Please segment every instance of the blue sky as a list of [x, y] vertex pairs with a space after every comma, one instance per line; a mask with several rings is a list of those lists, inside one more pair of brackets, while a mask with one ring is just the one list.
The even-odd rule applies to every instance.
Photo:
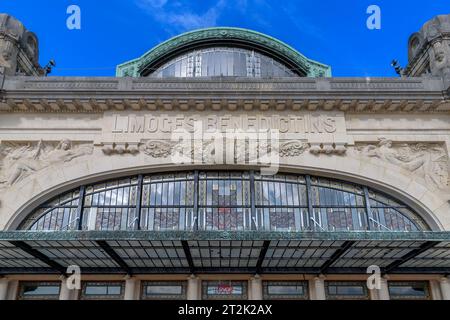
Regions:
[[[411, 33], [418, 31], [422, 24], [437, 14], [450, 13], [450, 1], [443, 0], [303, 0], [125, 0], [0, 0], [0, 12], [5, 12], [13, 15], [24, 23], [28, 29], [36, 33], [40, 40], [40, 60], [42, 65], [52, 58], [56, 60], [57, 66], [51, 75], [92, 76], [113, 76], [117, 64], [139, 56], [159, 43], [177, 34], [202, 27], [227, 26], [247, 28], [271, 35], [289, 44], [308, 57], [332, 66], [334, 76], [396, 76], [389, 64], [394, 57], [404, 66], [407, 62], [407, 40]], [[81, 30], [69, 30], [66, 26], [67, 6], [77, 4], [81, 9]], [[381, 8], [381, 30], [370, 30], [366, 27], [367, 7], [374, 4]]]

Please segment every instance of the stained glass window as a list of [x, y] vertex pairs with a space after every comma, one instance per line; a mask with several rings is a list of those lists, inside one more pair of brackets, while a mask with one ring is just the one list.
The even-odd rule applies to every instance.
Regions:
[[241, 174], [222, 172], [201, 172], [199, 175], [199, 222], [202, 227], [207, 230], [242, 230], [250, 228], [252, 223], [251, 216], [250, 193], [250, 179], [248, 174]]
[[190, 173], [181, 174], [153, 175], [145, 176], [143, 182], [141, 206], [142, 206], [141, 213], [142, 217], [141, 222], [142, 229], [149, 230], [188, 230], [192, 229], [196, 221], [193, 214], [194, 196], [194, 175]]
[[135, 228], [137, 219], [136, 207], [137, 195], [137, 177], [130, 178], [91, 185], [86, 187], [86, 193], [84, 202], [83, 217], [83, 229], [88, 230], [126, 230]]
[[202, 295], [204, 300], [243, 300], [247, 299], [247, 281], [202, 281]]
[[145, 175], [114, 180], [85, 186], [57, 197], [36, 209], [23, 223], [21, 228], [35, 230], [77, 230], [80, 226], [84, 230], [135, 230], [139, 229], [159, 231], [170, 230], [223, 230], [232, 231], [255, 230], [289, 232], [308, 230], [321, 231], [342, 231], [359, 230], [382, 231], [407, 231], [430, 230], [416, 212], [401, 202], [373, 189], [351, 183], [330, 179], [305, 175], [285, 174], [266, 176], [247, 171], [202, 171]]

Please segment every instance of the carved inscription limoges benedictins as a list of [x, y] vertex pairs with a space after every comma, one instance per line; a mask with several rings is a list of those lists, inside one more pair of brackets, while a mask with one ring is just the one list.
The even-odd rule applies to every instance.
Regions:
[[263, 116], [257, 115], [253, 116], [245, 115], [234, 116], [228, 115], [219, 116], [213, 115], [206, 116], [201, 118], [193, 116], [167, 116], [163, 115], [159, 116], [145, 115], [114, 115], [112, 131], [113, 134], [129, 134], [162, 133], [170, 134], [178, 129], [183, 129], [191, 133], [197, 130], [196, 124], [200, 123], [202, 131], [212, 131], [210, 130], [225, 132], [229, 130], [259, 131], [273, 129], [277, 129], [281, 133], [331, 134], [337, 132], [337, 121], [335, 117], [326, 115], [314, 116], [308, 114], [300, 116], [281, 116], [277, 115], [269, 116]]

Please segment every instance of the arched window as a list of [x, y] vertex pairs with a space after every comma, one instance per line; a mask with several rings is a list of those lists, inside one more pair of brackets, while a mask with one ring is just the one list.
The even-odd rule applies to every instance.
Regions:
[[258, 78], [283, 77], [296, 77], [298, 76], [294, 71], [272, 58], [255, 51], [245, 49], [229, 47], [213, 47], [193, 51], [186, 53], [171, 60], [151, 73], [150, 77], [162, 78], [173, 77], [201, 77], [228, 76]]
[[353, 230], [386, 231], [416, 231], [429, 229], [419, 215], [406, 205], [382, 193], [364, 186], [331, 179], [306, 175], [280, 174], [273, 176], [264, 176], [251, 172], [201, 171], [169, 174], [142, 175], [84, 186], [55, 198], [36, 209], [21, 225], [20, 229], [39, 230], [153, 230], [157, 231], [172, 230], [211, 230], [244, 231], [249, 230], [295, 232], [311, 230], [318, 231], [349, 231]]

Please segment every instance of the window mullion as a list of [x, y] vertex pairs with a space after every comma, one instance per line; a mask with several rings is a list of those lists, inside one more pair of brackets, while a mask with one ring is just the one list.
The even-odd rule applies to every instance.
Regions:
[[308, 207], [308, 219], [307, 226], [311, 231], [311, 229], [315, 229], [315, 225], [311, 226], [312, 217], [314, 213], [313, 210], [312, 192], [311, 179], [309, 175], [307, 175], [305, 176], [306, 184], [307, 201]]
[[142, 197], [143, 179], [143, 175], [139, 175], [138, 178], [137, 192], [136, 199], [136, 216], [137, 220], [136, 222], [137, 226], [137, 230], [140, 230], [141, 228], [141, 211]]
[[371, 210], [370, 199], [368, 189], [367, 187], [363, 187], [364, 194], [364, 198], [366, 215], [367, 226], [365, 227], [369, 230], [371, 230], [370, 223], [370, 216]]
[[197, 169], [194, 173], [194, 197], [193, 210], [193, 214], [195, 218], [195, 221], [193, 227], [194, 230], [198, 230], [199, 222], [198, 224], [199, 218], [199, 212], [198, 208], [199, 196], [199, 173]]
[[[250, 222], [249, 220], [250, 226], [254, 225], [252, 223], [252, 218], [256, 218], [256, 214], [255, 191], [255, 185], [254, 170], [250, 171], [250, 195], [251, 209], [251, 213]], [[255, 228], [258, 229], [259, 225], [258, 227], [255, 223]], [[250, 227], [250, 229], [254, 229], [251, 227]]]
[[83, 224], [83, 220], [84, 204], [85, 198], [86, 188], [84, 185], [80, 187], [79, 200], [78, 206], [77, 210], [78, 222], [77, 230], [82, 230]]

